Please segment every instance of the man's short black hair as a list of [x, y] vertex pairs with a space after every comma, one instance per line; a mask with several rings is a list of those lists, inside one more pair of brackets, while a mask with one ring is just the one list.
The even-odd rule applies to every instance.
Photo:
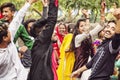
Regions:
[[35, 39], [39, 34], [40, 31], [41, 33], [42, 28], [47, 25], [46, 22], [47, 24], [47, 19], [43, 18], [42, 18], [38, 20], [32, 25], [30, 32], [32, 37], [33, 36]]
[[3, 9], [7, 7], [9, 7], [11, 11], [16, 11], [16, 8], [14, 4], [10, 2], [5, 2], [7, 3], [3, 3], [0, 7], [0, 11], [3, 12]]
[[35, 22], [37, 20], [33, 19], [30, 19], [26, 20], [23, 24], [29, 34], [30, 34], [27, 29], [28, 28], [28, 24], [32, 22]]
[[35, 22], [37, 20], [33, 19], [30, 19], [26, 20], [23, 24], [26, 28], [27, 29], [28, 24], [32, 22]]
[[5, 36], [7, 36], [8, 32], [8, 26], [7, 22], [0, 21], [0, 45], [2, 43], [4, 35]]
[[116, 21], [115, 20], [112, 20], [108, 21], [108, 24], [111, 23], [111, 22], [116, 24]]

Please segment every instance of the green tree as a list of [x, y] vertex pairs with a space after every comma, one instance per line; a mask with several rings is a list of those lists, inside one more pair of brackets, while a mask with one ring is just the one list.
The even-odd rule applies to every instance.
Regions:
[[[91, 15], [92, 19], [93, 21], [94, 19], [94, 23], [96, 21], [99, 16], [100, 12], [101, 4], [100, 6], [101, 0], [60, 0], [60, 6], [61, 4], [60, 8], [63, 9], [65, 14], [63, 15], [68, 15], [69, 14], [70, 19], [71, 17], [70, 16], [71, 12], [70, 14], [71, 11], [70, 10], [83, 8], [90, 9], [92, 13], [92, 17]], [[105, 0], [106, 2], [106, 7], [109, 8], [114, 4], [112, 3], [116, 3], [119, 8], [120, 4], [120, 0]]]
[[[14, 3], [18, 11], [24, 4], [25, 2], [25, 0], [0, 0], [0, 5], [1, 5], [6, 2], [10, 2]], [[34, 12], [38, 11], [40, 13], [42, 11], [43, 7], [41, 1], [40, 0], [33, 5], [32, 6], [29, 11], [30, 12]], [[39, 15], [34, 14], [36, 15], [32, 16], [34, 18], [36, 18], [41, 15], [37, 14]], [[31, 16], [30, 14], [29, 16]]]

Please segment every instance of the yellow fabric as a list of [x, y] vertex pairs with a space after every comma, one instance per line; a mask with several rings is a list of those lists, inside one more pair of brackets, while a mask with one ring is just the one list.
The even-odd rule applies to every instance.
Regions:
[[57, 70], [58, 78], [58, 80], [71, 80], [70, 75], [72, 73], [73, 65], [74, 67], [75, 57], [74, 52], [69, 52], [65, 53], [65, 51], [69, 49], [70, 45], [73, 35], [71, 34], [67, 34], [64, 39], [62, 44], [60, 48], [60, 63]]

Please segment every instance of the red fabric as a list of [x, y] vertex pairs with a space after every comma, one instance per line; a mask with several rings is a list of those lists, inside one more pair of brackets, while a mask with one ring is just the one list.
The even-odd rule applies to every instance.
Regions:
[[0, 19], [4, 17], [3, 16], [1, 12], [0, 15]]
[[53, 43], [53, 49], [56, 50], [56, 51], [58, 55], [59, 58], [60, 55], [59, 48], [57, 43]]
[[[60, 56], [59, 47], [59, 45], [61, 45], [64, 38], [64, 36], [59, 33], [58, 26], [56, 26], [55, 31], [57, 33], [55, 33], [58, 39], [56, 44], [55, 42], [53, 45], [55, 51], [56, 49], [57, 54], [58, 52], [58, 58]], [[67, 31], [64, 33], [67, 34]], [[58, 43], [59, 43], [59, 44], [58, 45]]]
[[56, 50], [56, 51], [58, 55], [59, 58], [60, 55], [58, 42], [61, 44], [59, 45], [61, 45], [64, 38], [65, 37], [61, 35], [58, 30], [58, 25], [55, 29], [56, 33], [55, 33], [58, 39], [59, 40], [57, 42], [53, 44], [54, 50]]
[[54, 80], [58, 80], [57, 72], [56, 71], [58, 66], [55, 56], [54, 50], [53, 49], [52, 58], [52, 69], [54, 76]]
[[58, 25], [56, 28], [56, 34], [58, 38], [58, 39], [60, 42], [61, 43], [62, 43], [64, 36], [61, 35], [58, 30]]
[[58, 0], [55, 0], [55, 6], [58, 7]]

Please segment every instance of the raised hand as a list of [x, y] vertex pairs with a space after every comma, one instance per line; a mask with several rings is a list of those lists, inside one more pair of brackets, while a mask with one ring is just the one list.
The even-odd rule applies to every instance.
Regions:
[[49, 1], [47, 0], [41, 0], [44, 7], [47, 7], [49, 3]]
[[118, 9], [115, 9], [113, 15], [117, 18], [115, 19], [120, 19], [120, 8], [116, 8]]
[[116, 22], [115, 32], [118, 34], [120, 34], [120, 8], [116, 8], [118, 9], [115, 9], [113, 14], [116, 18], [117, 19]]
[[101, 4], [101, 8], [104, 9], [105, 9], [106, 5], [106, 4], [105, 0], [102, 0]]
[[84, 14], [86, 18], [89, 18], [89, 15], [88, 10], [84, 9], [82, 10], [83, 16]]
[[101, 8], [100, 13], [101, 11], [101, 21], [105, 21], [105, 10], [106, 4], [105, 0], [102, 0], [101, 4]]

